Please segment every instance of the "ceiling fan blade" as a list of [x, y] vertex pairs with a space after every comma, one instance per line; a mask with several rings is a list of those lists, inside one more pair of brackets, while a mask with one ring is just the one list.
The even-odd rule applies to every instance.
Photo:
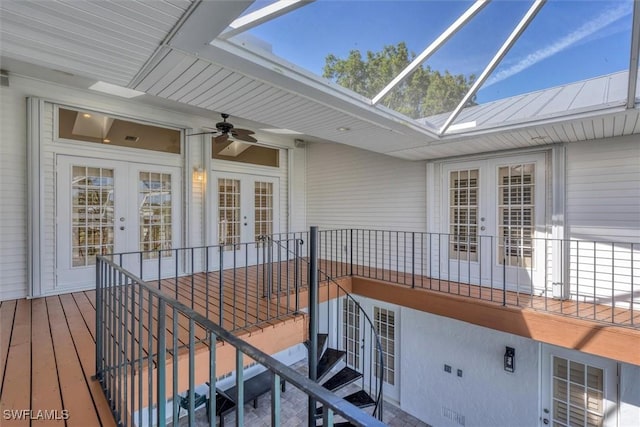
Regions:
[[203, 135], [212, 134], [216, 134], [219, 132], [215, 131], [206, 131], [208, 132], [203, 132], [191, 134], [187, 134], [186, 136], [192, 136]]
[[237, 134], [233, 135], [236, 139], [244, 141], [253, 143], [257, 142], [257, 139], [247, 134]]
[[214, 138], [214, 142], [217, 143], [222, 143], [227, 141], [229, 137], [227, 133], [224, 133]]
[[245, 129], [233, 129], [231, 132], [233, 136], [237, 139], [242, 140], [248, 142], [257, 142], [257, 139], [249, 135], [253, 135], [254, 133], [253, 131]]

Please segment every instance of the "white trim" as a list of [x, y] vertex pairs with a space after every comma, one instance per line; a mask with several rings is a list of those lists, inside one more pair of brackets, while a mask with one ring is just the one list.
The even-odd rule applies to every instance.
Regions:
[[287, 0], [282, 1], [277, 1], [246, 15], [239, 17], [229, 24], [230, 29], [218, 36], [218, 39], [227, 39], [264, 23], [272, 20], [289, 12], [309, 4], [315, 0]]
[[[566, 239], [568, 235], [566, 224], [566, 144], [552, 146], [551, 154], [551, 191], [552, 195], [551, 208], [551, 239]], [[570, 264], [568, 261], [569, 251], [562, 253], [560, 244], [553, 243], [553, 254], [561, 254], [561, 256], [554, 256], [552, 260], [552, 283], [556, 283], [561, 282], [562, 276], [567, 277]], [[564, 266], [564, 272], [562, 271], [561, 266]]]
[[28, 281], [27, 292], [29, 299], [41, 295], [43, 278], [41, 268], [43, 261], [42, 243], [44, 239], [44, 229], [42, 220], [44, 216], [44, 199], [42, 166], [42, 152], [41, 148], [42, 134], [42, 124], [45, 102], [39, 98], [29, 97], [27, 101], [27, 139], [28, 149], [27, 158], [28, 218], [27, 222], [28, 240], [28, 266], [27, 270]]
[[636, 100], [636, 93], [640, 51], [640, 2], [634, 0], [632, 27], [632, 31], [630, 57], [630, 62], [628, 80], [628, 86], [626, 108], [628, 109], [635, 108]]

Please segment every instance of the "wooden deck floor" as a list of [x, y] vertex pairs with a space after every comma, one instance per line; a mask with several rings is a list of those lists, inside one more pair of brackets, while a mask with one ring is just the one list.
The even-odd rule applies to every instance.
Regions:
[[0, 302], [0, 413], [2, 426], [41, 426], [50, 425], [87, 427], [92, 426], [115, 426], [114, 420], [99, 383], [91, 379], [95, 369], [95, 292], [89, 291], [29, 300], [13, 300]]

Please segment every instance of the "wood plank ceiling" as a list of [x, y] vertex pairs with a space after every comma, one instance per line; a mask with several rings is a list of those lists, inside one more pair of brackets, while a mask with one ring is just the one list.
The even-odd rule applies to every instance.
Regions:
[[[434, 132], [382, 107], [372, 106], [368, 100], [266, 54], [260, 56], [228, 41], [214, 40], [252, 1], [193, 3], [189, 0], [97, 1], [82, 0], [55, 2], [5, 0], [0, 5], [0, 52], [1, 56], [84, 77], [133, 88], [154, 96], [201, 108], [204, 115], [209, 111], [223, 112], [272, 127], [290, 129], [302, 133], [298, 138], [342, 143], [410, 160], [428, 159], [563, 142], [587, 140], [640, 133], [639, 109], [625, 109], [621, 103], [610, 103], [599, 108], [572, 111], [568, 109], [535, 121], [525, 114], [537, 103], [549, 107], [553, 93], [539, 94], [531, 100], [503, 100], [478, 112], [478, 117], [495, 109], [505, 115], [507, 110], [515, 114], [511, 124], [498, 121], [500, 114], [492, 114], [493, 124], [469, 133], [452, 134], [439, 139]], [[583, 90], [600, 90], [597, 81]], [[472, 118], [472, 112], [466, 112], [462, 117]]]

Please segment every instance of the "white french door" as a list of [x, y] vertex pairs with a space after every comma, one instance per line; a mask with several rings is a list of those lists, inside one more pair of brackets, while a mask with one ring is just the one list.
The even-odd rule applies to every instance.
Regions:
[[615, 361], [552, 346], [544, 345], [542, 353], [542, 392], [541, 426], [568, 427], [613, 427], [617, 425], [617, 365]]
[[545, 193], [545, 167], [544, 154], [509, 157], [447, 164], [443, 165], [442, 214], [445, 226], [441, 235], [437, 238], [441, 259], [440, 276], [455, 281], [489, 286], [506, 285], [509, 289], [527, 291], [544, 285], [544, 255]]
[[[279, 179], [275, 177], [215, 172], [213, 177], [217, 194], [214, 198], [214, 206], [213, 211], [216, 216], [215, 242], [223, 249], [220, 255], [222, 262], [223, 268], [255, 264], [263, 255], [260, 243], [256, 244], [256, 240], [262, 235], [270, 235], [279, 232]], [[220, 263], [219, 259], [214, 261], [214, 266]]]
[[57, 177], [56, 206], [56, 288], [81, 289], [95, 286], [95, 256], [126, 252], [143, 252], [142, 256], [138, 255], [122, 256], [123, 267], [146, 279], [158, 276], [158, 259], [165, 269], [160, 274], [175, 271], [175, 258], [172, 249], [180, 247], [181, 178], [179, 168], [109, 160], [58, 155], [56, 162]]

